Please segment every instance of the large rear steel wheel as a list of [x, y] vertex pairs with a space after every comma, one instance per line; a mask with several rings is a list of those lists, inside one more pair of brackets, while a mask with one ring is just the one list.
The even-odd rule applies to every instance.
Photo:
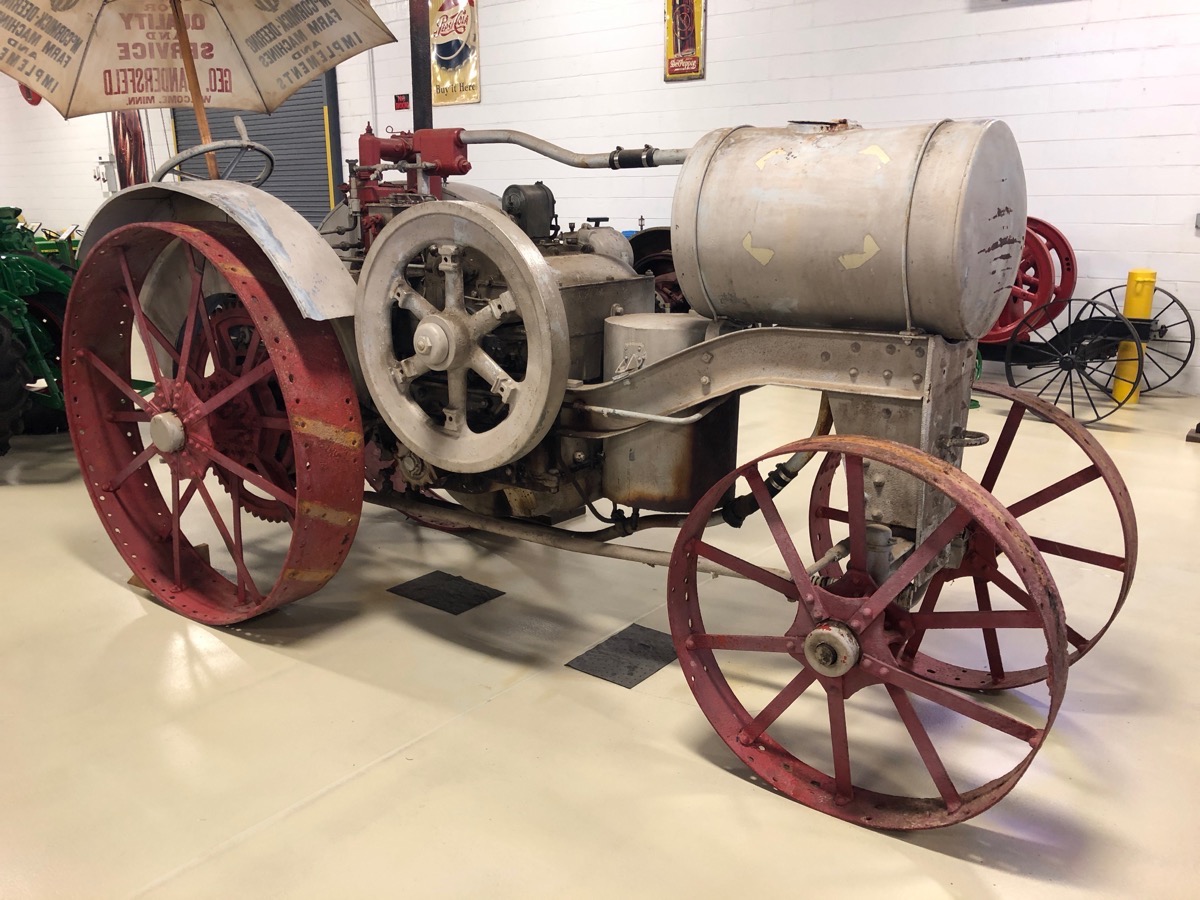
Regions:
[[[219, 625], [239, 622], [316, 592], [335, 574], [348, 553], [362, 511], [363, 437], [358, 405], [349, 371], [335, 334], [327, 324], [303, 319], [259, 247], [240, 228], [219, 222], [191, 225], [164, 222], [131, 225], [109, 234], [93, 248], [75, 280], [65, 322], [64, 364], [68, 421], [90, 497], [118, 551], [149, 590], [166, 606], [198, 621]], [[167, 274], [188, 286], [183, 339], [155, 324], [151, 311], [154, 289], [143, 290], [153, 269], [153, 284], [164, 284], [163, 266], [179, 269]], [[243, 522], [243, 512], [257, 502], [269, 503], [280, 522]], [[215, 312], [205, 301], [205, 285], [218, 280], [230, 299]], [[198, 545], [211, 544], [211, 561]], [[138, 390], [147, 377], [154, 387]]]
[[[691, 691], [720, 737], [767, 785], [797, 801], [841, 819], [874, 828], [910, 830], [946, 826], [977, 815], [1007, 794], [1027, 769], [1053, 723], [1066, 686], [1066, 638], [1055, 587], [1039, 551], [1017, 521], [987, 491], [955, 467], [906, 446], [870, 438], [829, 436], [799, 441], [741, 467], [714, 486], [691, 513], [679, 535], [670, 567], [668, 609], [676, 649]], [[799, 452], [825, 453], [839, 460], [847, 481], [849, 536], [845, 573], [830, 582], [812, 583], [787, 521], [805, 517], [786, 494], [772, 499], [759, 468], [765, 460]], [[903, 647], [911, 636], [926, 630], [955, 631], [985, 628], [1022, 629], [1047, 663], [1047, 678], [1029, 701], [977, 699], [942, 683], [950, 667], [921, 655], [906, 660]], [[961, 538], [970, 528], [987, 541], [1025, 601], [1018, 611], [912, 612], [905, 605], [926, 569], [959, 552]], [[885, 576], [872, 564], [863, 479], [882, 471], [916, 479], [949, 514]], [[737, 481], [744, 481], [759, 503], [759, 543], [752, 534], [707, 528], [718, 505]], [[697, 579], [696, 560], [702, 557], [732, 568], [747, 579]]]

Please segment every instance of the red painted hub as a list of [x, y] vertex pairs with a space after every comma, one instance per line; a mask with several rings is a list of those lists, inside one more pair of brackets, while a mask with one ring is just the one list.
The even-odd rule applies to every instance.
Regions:
[[[341, 348], [329, 325], [303, 319], [260, 249], [242, 230], [225, 223], [148, 223], [128, 226], [106, 236], [93, 248], [76, 278], [67, 312], [63, 358], [69, 426], [88, 490], [114, 545], [151, 592], [165, 605], [199, 621], [222, 625], [243, 620], [313, 593], [331, 578], [346, 557], [358, 523], [362, 503], [363, 441], [356, 395]], [[221, 281], [228, 290], [216, 305], [203, 297], [201, 282]], [[244, 534], [244, 511], [266, 511], [274, 521], [256, 524], [252, 535]], [[173, 285], [183, 285], [181, 322], [168, 320]], [[147, 371], [154, 388], [144, 396], [133, 385]], [[212, 547], [212, 562], [196, 548], [201, 542]], [[166, 296], [159, 309], [148, 300]]]
[[[823, 812], [867, 827], [910, 830], [950, 825], [983, 812], [1007, 793], [1026, 770], [1054, 721], [1065, 688], [1066, 638], [1053, 581], [1035, 545], [1015, 519], [984, 489], [951, 465], [903, 445], [869, 438], [830, 436], [796, 442], [737, 469], [710, 490], [681, 529], [670, 566], [668, 609], [677, 654], [694, 696], [721, 738], [769, 787]], [[1023, 711], [1022, 717], [939, 683], [949, 668], [917, 654], [917, 666], [905, 658], [904, 646], [917, 633], [973, 628], [1021, 629], [1038, 648], [1047, 666], [1045, 705]], [[829, 583], [811, 582], [781, 506], [770, 496], [759, 469], [763, 461], [800, 452], [826, 453], [840, 462], [851, 504], [843, 511], [848, 527], [846, 570]], [[956, 613], [907, 611], [903, 602], [910, 585], [952, 552], [966, 529], [988, 538], [987, 557], [1001, 561], [1026, 602], [1017, 608]], [[879, 585], [872, 578], [864, 472], [883, 468], [912, 477], [948, 508], [948, 516], [903, 557]], [[747, 544], [751, 536], [743, 532], [727, 543], [721, 528], [708, 529], [715, 508], [739, 480], [755, 495], [773, 549]], [[732, 569], [748, 580], [697, 579], [696, 562], [700, 556]], [[784, 573], [766, 567], [778, 559]]]

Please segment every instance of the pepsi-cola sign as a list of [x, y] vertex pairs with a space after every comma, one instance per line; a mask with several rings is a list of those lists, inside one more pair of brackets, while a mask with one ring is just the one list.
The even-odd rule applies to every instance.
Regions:
[[430, 0], [430, 27], [431, 71], [434, 105], [440, 105], [479, 102], [479, 36], [476, 0]]

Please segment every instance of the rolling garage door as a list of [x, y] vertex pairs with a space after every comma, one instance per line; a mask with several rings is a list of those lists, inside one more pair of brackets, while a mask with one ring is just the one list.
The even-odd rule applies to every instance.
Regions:
[[[214, 141], [238, 138], [233, 121], [234, 115], [241, 115], [251, 139], [272, 149], [276, 159], [275, 171], [262, 188], [288, 204], [317, 226], [330, 210], [330, 184], [324, 111], [326, 101], [324, 79], [318, 78], [301, 89], [270, 115], [214, 109], [208, 111], [210, 128]], [[182, 150], [200, 144], [198, 125], [192, 109], [176, 109], [174, 113], [177, 144]], [[248, 153], [233, 177], [244, 180], [261, 170], [260, 156]], [[202, 157], [185, 165], [186, 171], [207, 178], [207, 169]], [[223, 151], [217, 155], [222, 171], [235, 155], [235, 151]]]

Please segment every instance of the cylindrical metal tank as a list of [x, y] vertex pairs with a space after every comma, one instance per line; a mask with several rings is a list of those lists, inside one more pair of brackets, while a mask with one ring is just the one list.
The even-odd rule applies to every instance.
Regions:
[[[603, 470], [603, 495], [614, 502], [644, 509], [677, 512], [688, 512], [706, 491], [735, 466], [739, 403], [737, 397], [728, 398], [696, 423], [686, 425], [648, 424], [606, 440]], [[610, 317], [605, 321], [604, 370], [606, 381], [621, 377], [703, 341], [709, 321], [694, 314], [649, 313]]]
[[694, 309], [706, 315], [744, 322], [795, 326], [901, 330], [913, 327], [954, 339], [976, 338], [991, 327], [1012, 287], [1027, 220], [1025, 179], [1016, 140], [1003, 121], [951, 122], [873, 130], [843, 125], [818, 129], [797, 123], [781, 128], [738, 127], [711, 132], [692, 149], [678, 179], [673, 205], [672, 245], [678, 281]]

